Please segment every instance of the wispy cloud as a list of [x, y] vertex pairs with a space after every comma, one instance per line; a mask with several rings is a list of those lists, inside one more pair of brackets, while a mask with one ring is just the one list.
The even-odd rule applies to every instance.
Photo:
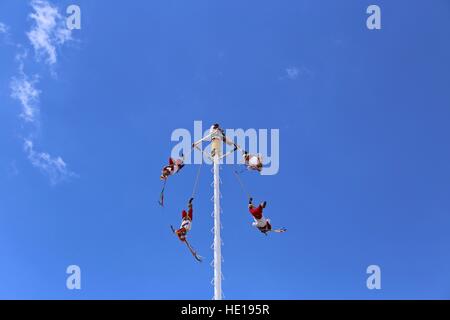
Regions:
[[[40, 102], [40, 97], [41, 91], [36, 86], [40, 78], [36, 75], [30, 78], [24, 71], [24, 61], [27, 56], [27, 52], [16, 54], [16, 60], [19, 65], [18, 76], [11, 79], [11, 97], [19, 101], [22, 107], [22, 110], [20, 115], [24, 122], [39, 126]], [[33, 139], [24, 139], [23, 148], [31, 164], [49, 177], [51, 185], [55, 185], [78, 175], [68, 170], [66, 162], [60, 157], [53, 157], [46, 152], [37, 152], [34, 148]]]
[[290, 80], [294, 81], [301, 77], [313, 77], [314, 75], [313, 71], [310, 69], [304, 66], [299, 67], [295, 66], [288, 66], [284, 71], [284, 75], [278, 79], [283, 80]]
[[288, 79], [292, 80], [296, 80], [298, 77], [300, 73], [299, 69], [296, 67], [289, 67], [284, 71], [286, 71], [286, 75]]
[[70, 171], [67, 167], [67, 165], [64, 160], [60, 157], [51, 157], [48, 153], [44, 152], [39, 152], [35, 151], [34, 146], [32, 141], [28, 139], [24, 139], [24, 150], [27, 154], [28, 158], [33, 166], [40, 170], [49, 177], [51, 184], [55, 185], [63, 181], [65, 181], [73, 177], [76, 177], [76, 174]]
[[34, 22], [32, 29], [27, 34], [29, 40], [34, 48], [36, 56], [39, 59], [44, 58], [47, 64], [52, 65], [57, 62], [57, 48], [66, 42], [73, 39], [72, 38], [71, 30], [68, 29], [65, 24], [65, 20], [59, 12], [57, 7], [51, 5], [48, 1], [42, 0], [32, 0], [31, 5], [34, 11], [29, 16]]
[[0, 34], [4, 34], [8, 33], [9, 28], [4, 24], [5, 23], [0, 22]]
[[5, 44], [10, 45], [12, 44], [10, 40], [10, 28], [4, 23], [0, 22], [0, 40], [1, 40], [0, 44]]
[[11, 90], [11, 97], [18, 100], [22, 106], [22, 110], [20, 115], [26, 122], [31, 123], [36, 123], [39, 112], [39, 101], [40, 91], [36, 88], [36, 84], [38, 81], [37, 75], [30, 79], [21, 69], [19, 77], [13, 77], [10, 84]]
[[[57, 63], [58, 53], [58, 49], [66, 42], [72, 40], [72, 34], [65, 24], [65, 18], [59, 13], [58, 8], [47, 0], [30, 0], [30, 5], [33, 11], [28, 15], [33, 24], [30, 29], [26, 34], [35, 53], [35, 60], [38, 62], [43, 62], [48, 65], [53, 74], [53, 66]], [[40, 79], [39, 75], [32, 75], [25, 73], [25, 66], [34, 61], [28, 58], [28, 45], [18, 43], [14, 45], [19, 49], [16, 55], [16, 61], [18, 65], [18, 71], [16, 76], [12, 77], [10, 83], [11, 97], [19, 102], [21, 106], [21, 111], [20, 116], [23, 123], [31, 125], [23, 128], [34, 129], [40, 126], [40, 97], [42, 93], [37, 86]], [[54, 185], [73, 177], [77, 177], [76, 174], [68, 170], [67, 165], [61, 157], [53, 157], [48, 153], [35, 150], [33, 142], [35, 141], [32, 134], [28, 134], [30, 138], [24, 140], [23, 149], [33, 167], [37, 168], [48, 176], [52, 185]], [[9, 28], [5, 24], [0, 22], [0, 33], [9, 36]]]

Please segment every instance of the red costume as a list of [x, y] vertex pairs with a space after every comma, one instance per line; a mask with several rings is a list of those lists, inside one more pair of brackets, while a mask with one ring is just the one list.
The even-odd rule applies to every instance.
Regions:
[[270, 220], [265, 218], [263, 214], [263, 210], [266, 206], [266, 202], [264, 202], [257, 207], [254, 206], [252, 202], [252, 198], [250, 198], [249, 205], [249, 211], [252, 215], [255, 221], [253, 224], [253, 226], [257, 227], [261, 232], [265, 233], [272, 230], [272, 227], [270, 223]]
[[182, 159], [174, 160], [173, 158], [169, 158], [169, 165], [165, 166], [162, 170], [162, 172], [161, 177], [160, 175], [161, 180], [166, 180], [169, 176], [174, 174], [176, 173], [184, 167], [184, 160]]
[[249, 210], [252, 215], [255, 219], [261, 219], [263, 216], [263, 209], [262, 205], [257, 206], [259, 207], [253, 207], [255, 206], [249, 207]]
[[184, 209], [182, 212], [182, 219], [185, 220], [183, 219], [188, 219], [192, 221], [193, 217], [193, 210], [192, 205], [191, 205], [187, 213]]
[[190, 231], [193, 218], [193, 213], [192, 200], [191, 199], [188, 205], [189, 208], [187, 213], [184, 209], [182, 212], [182, 220], [181, 224], [180, 229], [177, 230], [176, 233], [179, 239], [184, 242], [186, 239], [187, 232]]

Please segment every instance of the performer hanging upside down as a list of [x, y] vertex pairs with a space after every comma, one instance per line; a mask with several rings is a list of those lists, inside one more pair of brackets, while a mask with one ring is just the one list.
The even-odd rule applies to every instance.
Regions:
[[262, 202], [257, 208], [253, 204], [253, 198], [250, 198], [248, 207], [255, 221], [251, 224], [255, 227], [260, 231], [266, 235], [267, 235], [268, 232], [274, 232], [281, 233], [286, 231], [287, 230], [283, 228], [279, 229], [272, 229], [272, 226], [269, 219], [265, 218], [263, 214], [263, 210], [266, 206], [266, 201]]
[[272, 227], [270, 223], [270, 220], [265, 218], [263, 215], [263, 210], [266, 206], [266, 201], [262, 202], [257, 208], [253, 204], [253, 198], [250, 198], [248, 208], [249, 206], [249, 211], [252, 215], [255, 221], [251, 224], [255, 227], [256, 227], [262, 232], [266, 234], [268, 232], [272, 229]]
[[180, 241], [185, 242], [186, 240], [187, 233], [191, 230], [191, 225], [193, 217], [193, 208], [192, 204], [193, 198], [191, 198], [188, 203], [188, 211], [187, 213], [184, 209], [182, 212], [182, 220], [180, 228], [177, 230], [175, 232], [178, 237]]
[[169, 165], [165, 166], [162, 170], [162, 172], [161, 177], [160, 175], [161, 180], [166, 180], [169, 176], [174, 175], [174, 174], [179, 172], [184, 166], [184, 156], [183, 154], [181, 159], [174, 160], [173, 158], [169, 158]]
[[261, 159], [260, 155], [256, 155], [250, 154], [246, 151], [244, 151], [243, 154], [244, 162], [248, 169], [251, 170], [255, 170], [259, 172], [261, 172], [263, 167], [262, 159]]

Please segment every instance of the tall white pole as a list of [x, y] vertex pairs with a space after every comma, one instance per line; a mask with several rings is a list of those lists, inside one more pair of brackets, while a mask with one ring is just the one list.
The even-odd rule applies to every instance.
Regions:
[[222, 291], [221, 282], [222, 278], [221, 267], [222, 258], [221, 253], [221, 241], [220, 206], [220, 180], [219, 176], [220, 166], [219, 150], [216, 150], [214, 157], [214, 166], [213, 170], [214, 174], [214, 300], [222, 300]]

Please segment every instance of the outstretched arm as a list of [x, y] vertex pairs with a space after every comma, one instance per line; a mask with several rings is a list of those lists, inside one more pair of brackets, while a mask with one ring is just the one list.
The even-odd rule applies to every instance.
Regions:
[[207, 135], [201, 139], [196, 142], [195, 141], [192, 145], [192, 147], [196, 147], [197, 146], [202, 142], [206, 140], [211, 137], [212, 134], [211, 133]]

